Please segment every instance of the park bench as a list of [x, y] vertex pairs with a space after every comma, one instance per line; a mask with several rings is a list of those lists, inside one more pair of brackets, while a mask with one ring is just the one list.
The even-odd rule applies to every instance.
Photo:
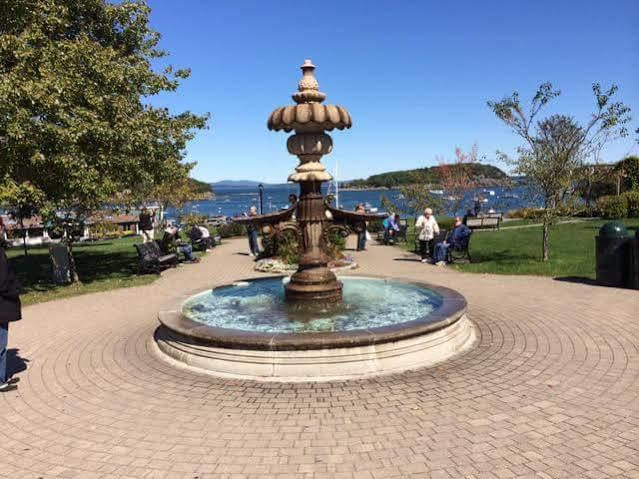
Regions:
[[138, 254], [138, 274], [151, 273], [160, 273], [161, 270], [169, 267], [176, 266], [178, 262], [178, 258], [176, 254], [162, 254], [159, 244], [155, 241], [151, 241], [146, 243], [136, 244], [134, 245]]
[[461, 245], [455, 248], [449, 247], [447, 252], [448, 254], [447, 262], [452, 263], [471, 262], [471, 257], [469, 249], [470, 241], [472, 237], [472, 229], [471, 234], [463, 241]]
[[[400, 219], [399, 224], [399, 229], [394, 236], [394, 242], [407, 242], [407, 237], [408, 227], [407, 220], [403, 219]], [[377, 242], [384, 244], [384, 235], [385, 231], [383, 228], [377, 232]]]
[[[440, 229], [440, 232], [434, 236], [434, 240], [433, 245], [436, 245], [437, 243], [445, 241], [447, 234], [447, 230], [444, 229]], [[419, 254], [420, 250], [419, 233], [415, 231], [414, 247], [414, 251]], [[432, 257], [434, 251], [428, 251], [428, 255]]]
[[466, 220], [466, 225], [473, 230], [490, 229], [495, 230], [499, 230], [502, 219], [502, 214], [489, 214], [475, 217], [468, 217]]

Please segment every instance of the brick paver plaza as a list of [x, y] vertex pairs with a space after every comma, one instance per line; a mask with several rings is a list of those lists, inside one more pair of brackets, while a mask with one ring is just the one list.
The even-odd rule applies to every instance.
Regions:
[[168, 271], [153, 285], [77, 297], [25, 308], [25, 319], [10, 329], [10, 345], [25, 362], [18, 390], [0, 396], [0, 476], [7, 478], [199, 478], [384, 478], [388, 477], [555, 478], [639, 477], [639, 293], [538, 278], [464, 274], [420, 263], [398, 249], [372, 245], [366, 254], [355, 253], [362, 267], [355, 274], [379, 274], [426, 281], [454, 288], [467, 297], [470, 317], [479, 330], [479, 342], [468, 352], [434, 368], [352, 382], [282, 384], [220, 379], [178, 369], [159, 358], [152, 347], [157, 312], [186, 293], [240, 279], [259, 276], [245, 252], [246, 240], [233, 240], [214, 250], [201, 263]]

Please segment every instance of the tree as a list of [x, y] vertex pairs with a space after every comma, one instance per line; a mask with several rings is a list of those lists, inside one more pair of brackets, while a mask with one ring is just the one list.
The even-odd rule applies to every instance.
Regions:
[[616, 164], [614, 168], [615, 173], [618, 175], [618, 185], [617, 194], [620, 194], [621, 186], [620, 184], [622, 179], [623, 179], [629, 190], [639, 190], [639, 157], [635, 156], [628, 156]]
[[26, 182], [18, 184], [8, 179], [0, 190], [0, 204], [7, 207], [11, 216], [18, 221], [21, 229], [23, 241], [24, 254], [28, 256], [28, 251], [26, 239], [26, 230], [24, 220], [32, 217], [37, 213], [44, 202], [44, 198], [41, 191], [33, 187], [30, 183]]
[[430, 192], [431, 188], [427, 169], [419, 170], [411, 170], [410, 175], [411, 181], [398, 187], [400, 194], [400, 200], [393, 201], [383, 196], [381, 205], [389, 211], [400, 212], [414, 216], [420, 215], [424, 208], [431, 207], [436, 215], [443, 211], [443, 203], [441, 198]]
[[475, 143], [470, 152], [465, 154], [458, 146], [455, 150], [456, 161], [452, 164], [440, 163], [439, 173], [441, 186], [451, 198], [450, 203], [450, 208], [455, 214], [463, 204], [466, 193], [477, 188], [478, 184], [476, 177], [473, 173], [473, 166], [478, 164], [478, 149]]
[[127, 0], [114, 5], [104, 0], [0, 0], [0, 97], [0, 136], [5, 140], [0, 152], [0, 181], [11, 181], [18, 185], [29, 184], [46, 198], [52, 220], [79, 222], [116, 197], [117, 193], [144, 184], [160, 185], [180, 174], [186, 175], [187, 169], [180, 167], [186, 145], [196, 130], [206, 126], [207, 117], [186, 112], [174, 115], [166, 109], [151, 106], [146, 99], [163, 92], [176, 90], [182, 80], [189, 76], [189, 70], [174, 70], [170, 65], [158, 72], [151, 68], [167, 53], [158, 49], [159, 35], [148, 26], [150, 9], [145, 0]]
[[599, 83], [594, 83], [592, 88], [596, 101], [595, 111], [585, 126], [581, 126], [571, 117], [564, 115], [555, 115], [535, 123], [535, 119], [542, 108], [553, 99], [560, 95], [560, 91], [553, 88], [550, 82], [541, 85], [532, 100], [530, 111], [526, 113], [520, 102], [517, 91], [500, 101], [489, 101], [488, 105], [496, 115], [502, 121], [524, 140], [524, 146], [517, 148], [518, 158], [513, 160], [501, 152], [497, 152], [503, 160], [513, 164], [517, 173], [524, 175], [542, 192], [544, 213], [542, 240], [542, 260], [548, 261], [550, 253], [550, 225], [565, 194], [572, 186], [585, 160], [597, 155], [606, 143], [617, 137], [627, 136], [626, 124], [630, 121], [630, 109], [621, 102], [612, 102], [611, 99], [618, 89], [615, 85], [603, 92]]

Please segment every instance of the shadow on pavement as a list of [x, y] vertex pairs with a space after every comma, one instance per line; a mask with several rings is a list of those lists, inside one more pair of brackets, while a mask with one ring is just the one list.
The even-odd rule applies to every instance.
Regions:
[[19, 349], [15, 348], [10, 348], [7, 352], [7, 368], [8, 378], [27, 369], [27, 364], [29, 360], [19, 355]]
[[564, 277], [558, 277], [552, 278], [557, 281], [576, 283], [588, 285], [593, 286], [602, 286], [593, 279], [585, 277], [571, 276]]

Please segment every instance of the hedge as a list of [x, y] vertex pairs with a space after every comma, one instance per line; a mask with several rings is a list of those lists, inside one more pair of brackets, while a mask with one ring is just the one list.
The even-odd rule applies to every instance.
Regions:
[[597, 201], [597, 209], [602, 217], [606, 219], [618, 219], [627, 217], [628, 213], [628, 201], [625, 195], [617, 196], [609, 195], [611, 196], [602, 196]]
[[627, 204], [627, 216], [630, 218], [639, 218], [639, 191], [630, 191], [621, 195], [626, 198]]

